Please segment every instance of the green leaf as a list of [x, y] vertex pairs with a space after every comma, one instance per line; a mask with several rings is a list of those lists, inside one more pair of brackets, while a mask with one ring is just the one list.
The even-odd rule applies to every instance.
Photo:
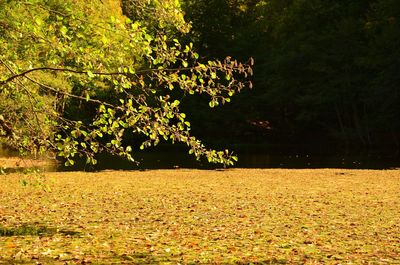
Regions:
[[171, 105], [174, 107], [178, 106], [180, 103], [180, 101], [178, 100], [174, 100], [174, 101]]
[[63, 33], [61, 34], [65, 36], [68, 31], [68, 29], [64, 26], [63, 25], [60, 29], [60, 32]]
[[88, 70], [87, 73], [87, 75], [91, 78], [95, 77], [95, 76], [92, 71]]

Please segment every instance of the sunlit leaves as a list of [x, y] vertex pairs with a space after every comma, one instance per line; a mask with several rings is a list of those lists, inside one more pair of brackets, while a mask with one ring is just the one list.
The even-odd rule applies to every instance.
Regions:
[[[242, 64], [228, 57], [222, 61], [209, 61], [201, 64], [200, 55], [195, 52], [192, 43], [181, 44], [179, 40], [171, 37], [163, 31], [153, 32], [142, 26], [145, 21], [124, 18], [117, 14], [108, 19], [98, 18], [98, 12], [104, 12], [104, 6], [100, 3], [91, 6], [87, 10], [74, 1], [44, 6], [38, 1], [31, 1], [15, 6], [11, 5], [0, 13], [4, 16], [11, 16], [4, 21], [10, 29], [5, 35], [0, 37], [1, 43], [12, 42], [4, 52], [1, 66], [1, 90], [5, 98], [18, 104], [27, 105], [22, 111], [34, 113], [32, 125], [26, 122], [14, 123], [21, 128], [14, 128], [15, 136], [8, 135], [11, 143], [23, 149], [38, 150], [55, 150], [57, 155], [65, 158], [68, 165], [73, 165], [73, 160], [78, 156], [85, 156], [88, 162], [95, 163], [95, 154], [102, 152], [108, 152], [126, 157], [131, 160], [134, 150], [131, 145], [124, 147], [127, 133], [140, 134], [146, 138], [142, 143], [138, 143], [141, 150], [156, 145], [162, 140], [185, 143], [197, 159], [204, 158], [210, 162], [232, 164], [234, 160], [231, 153], [227, 151], [221, 152], [207, 149], [201, 142], [190, 134], [190, 124], [185, 114], [180, 112], [180, 100], [169, 94], [171, 90], [180, 89], [185, 95], [204, 94], [210, 97], [210, 108], [230, 101], [230, 97], [241, 90], [247, 85], [245, 78], [252, 73], [251, 64]], [[82, 122], [80, 119], [65, 115], [65, 104], [69, 102], [75, 102], [80, 106], [87, 105], [96, 110], [91, 121]], [[36, 109], [29, 109], [29, 98], [33, 93]], [[22, 119], [11, 112], [6, 112], [7, 119], [14, 120]], [[42, 134], [43, 117], [46, 121], [48, 134]], [[107, 93], [110, 100], [98, 97]], [[36, 16], [35, 21], [28, 20], [28, 16]], [[11, 91], [13, 95], [12, 99], [5, 91]], [[179, 4], [166, 2], [177, 8]], [[32, 136], [21, 139], [23, 134]], [[36, 129], [30, 129], [35, 123]]]

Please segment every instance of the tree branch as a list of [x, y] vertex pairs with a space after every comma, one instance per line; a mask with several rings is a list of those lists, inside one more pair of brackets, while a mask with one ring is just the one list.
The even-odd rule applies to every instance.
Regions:
[[66, 92], [52, 87], [45, 84], [39, 82], [31, 78], [25, 76], [27, 79], [43, 88], [44, 88], [53, 92], [61, 94], [71, 98], [73, 98], [88, 101], [86, 102], [91, 102], [100, 105], [102, 105], [116, 109], [120, 109], [120, 107], [116, 106], [113, 105], [103, 101], [92, 99], [77, 95]]
[[[17, 78], [21, 77], [25, 77], [27, 74], [38, 71], [46, 71], [46, 70], [58, 72], [69, 72], [77, 74], [88, 74], [89, 71], [80, 71], [66, 68], [40, 67], [39, 68], [35, 68], [27, 70], [23, 72], [12, 76], [1, 82], [0, 81], [0, 86], [2, 86], [12, 81]], [[97, 72], [93, 72], [93, 74], [98, 75], [128, 75], [124, 73], [114, 72], [116, 73]]]
[[[22, 77], [26, 77], [26, 75], [33, 72], [42, 71], [64, 72], [68, 72], [78, 74], [84, 74], [89, 75], [87, 74], [91, 71], [83, 71], [66, 68], [46, 67], [40, 67], [36, 68], [30, 69], [18, 74], [11, 76], [5, 80], [0, 82], [0, 87], [12, 81], [17, 78]], [[150, 69], [146, 69], [140, 70], [135, 72], [135, 74], [143, 74], [153, 72], [166, 71], [170, 72], [177, 71], [182, 71], [195, 69], [197, 67], [189, 67], [187, 68], [168, 68]], [[95, 75], [112, 76], [121, 75], [125, 76], [129, 76], [131, 74], [126, 73], [116, 72], [93, 72], [91, 73]], [[1, 61], [3, 64], [5, 63]]]

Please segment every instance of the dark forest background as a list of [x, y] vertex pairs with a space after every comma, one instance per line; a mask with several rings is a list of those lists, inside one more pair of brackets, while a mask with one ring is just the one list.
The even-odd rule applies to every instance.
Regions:
[[185, 110], [191, 117], [194, 133], [210, 143], [265, 144], [315, 144], [329, 143], [341, 146], [379, 148], [400, 148], [400, 0], [354, 0], [350, 1], [316, 0], [273, 0], [269, 1], [249, 0], [187, 0], [183, 5], [187, 20], [192, 22], [192, 34], [185, 37], [190, 41], [194, 41], [203, 56], [211, 58], [222, 58], [229, 55], [240, 60], [255, 59], [254, 88], [233, 98], [232, 103], [221, 108], [207, 109], [208, 102], [189, 98], [185, 100]]

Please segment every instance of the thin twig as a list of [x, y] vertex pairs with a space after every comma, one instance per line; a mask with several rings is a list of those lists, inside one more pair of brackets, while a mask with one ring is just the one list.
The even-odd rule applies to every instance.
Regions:
[[116, 109], [122, 109], [122, 108], [108, 103], [103, 101], [92, 99], [77, 95], [66, 92], [52, 87], [45, 84], [41, 83], [38, 81], [27, 76], [24, 77], [36, 84], [53, 92], [59, 93], [68, 97], [77, 99], [84, 100], [88, 102], [95, 103], [101, 105], [107, 106]]

